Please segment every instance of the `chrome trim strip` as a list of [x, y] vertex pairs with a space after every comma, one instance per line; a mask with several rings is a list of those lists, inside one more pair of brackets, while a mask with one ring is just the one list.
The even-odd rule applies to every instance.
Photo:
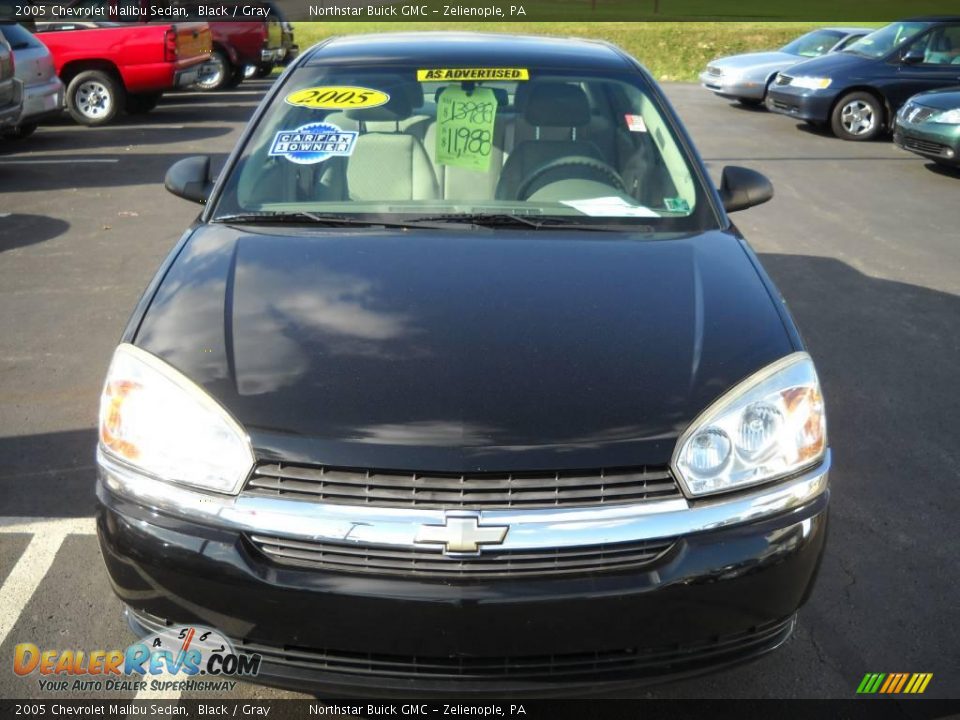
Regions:
[[[727, 498], [721, 496], [692, 501], [678, 499], [629, 505], [571, 508], [518, 509], [476, 511], [479, 524], [510, 526], [503, 544], [488, 547], [500, 550], [558, 548], [676, 537], [755, 521], [805, 505], [827, 490], [831, 458], [829, 449], [820, 465], [797, 477]], [[109, 503], [109, 493], [139, 505], [203, 524], [239, 531], [272, 534], [293, 539], [434, 548], [414, 541], [423, 524], [441, 524], [456, 511], [338, 505], [240, 495], [235, 497], [203, 493], [152, 478], [119, 463], [98, 451], [99, 480], [98, 495]]]

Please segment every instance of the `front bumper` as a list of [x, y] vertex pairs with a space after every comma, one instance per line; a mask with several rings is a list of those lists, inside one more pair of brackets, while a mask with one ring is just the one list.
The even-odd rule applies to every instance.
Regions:
[[929, 122], [923, 123], [909, 123], [898, 117], [895, 124], [893, 138], [896, 145], [902, 149], [948, 164], [960, 165], [960, 126]]
[[718, 76], [705, 71], [699, 77], [702, 86], [707, 89], [722, 97], [737, 99], [763, 100], [766, 93], [766, 84], [762, 82], [757, 82], [741, 79], [732, 80], [731, 78], [722, 75]]
[[811, 122], [824, 123], [829, 122], [833, 103], [836, 93], [825, 90], [812, 90], [788, 86], [779, 86], [775, 84], [768, 89], [765, 103], [768, 110], [806, 121]]
[[[237, 511], [238, 502], [191, 508], [175, 515], [132, 499], [116, 468], [100, 465], [98, 528], [102, 552], [116, 593], [132, 611], [132, 622], [139, 631], [163, 623], [200, 623], [217, 628], [248, 652], [259, 652], [265, 659], [257, 682], [344, 695], [396, 694], [575, 693], [602, 685], [636, 684], [692, 674], [752, 658], [776, 647], [789, 637], [794, 615], [811, 591], [826, 537], [829, 456], [819, 467], [799, 477], [724, 501], [690, 503], [690, 509], [644, 515], [621, 523], [597, 510], [593, 528], [609, 528], [608, 542], [624, 526], [635, 536], [654, 537], [691, 523], [703, 524], [698, 531], [678, 534], [670, 551], [651, 565], [633, 569], [566, 576], [447, 580], [324, 572], [275, 564], [250, 543], [248, 525], [274, 519]], [[309, 514], [288, 517], [287, 534], [309, 532]], [[549, 525], [576, 533], [577, 527], [551, 511]], [[717, 508], [730, 510], [726, 523]], [[520, 524], [519, 536], [534, 526]], [[305, 509], [319, 506], [294, 502]]]
[[64, 109], [64, 86], [58, 77], [53, 77], [49, 82], [25, 86], [24, 95], [23, 110], [20, 119], [20, 124], [34, 123], [46, 118], [58, 115]]

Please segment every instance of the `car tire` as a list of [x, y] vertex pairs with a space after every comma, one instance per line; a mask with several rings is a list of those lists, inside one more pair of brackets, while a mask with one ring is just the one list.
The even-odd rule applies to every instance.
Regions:
[[741, 97], [737, 98], [737, 102], [742, 106], [750, 108], [758, 108], [764, 104], [764, 100], [755, 98], [745, 98]]
[[98, 70], [88, 70], [79, 73], [69, 81], [66, 93], [66, 103], [69, 114], [79, 124], [89, 126], [101, 126], [110, 123], [125, 106], [125, 92], [122, 82], [109, 72]]
[[241, 66], [234, 69], [232, 75], [227, 81], [224, 87], [230, 89], [238, 87], [245, 79], [245, 68]]
[[6, 139], [18, 140], [27, 138], [35, 132], [38, 127], [38, 123], [27, 123], [3, 131], [3, 137]]
[[213, 50], [209, 59], [200, 66], [200, 76], [194, 86], [203, 91], [216, 91], [228, 87], [236, 70], [224, 52], [220, 50]]
[[830, 123], [833, 133], [839, 138], [850, 141], [868, 141], [874, 139], [882, 132], [884, 125], [884, 110], [882, 102], [869, 92], [852, 92], [842, 97], [836, 104], [831, 114], [831, 119]]
[[143, 94], [130, 94], [127, 96], [126, 109], [127, 113], [134, 115], [145, 114], [156, 108], [162, 96], [162, 93], [147, 93]]

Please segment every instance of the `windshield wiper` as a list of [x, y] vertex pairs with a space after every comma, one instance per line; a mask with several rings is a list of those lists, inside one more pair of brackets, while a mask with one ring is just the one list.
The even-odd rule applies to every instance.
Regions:
[[607, 223], [581, 223], [576, 218], [546, 217], [536, 216], [532, 217], [512, 214], [490, 214], [477, 213], [473, 214], [450, 214], [418, 218], [418, 221], [447, 223], [454, 224], [466, 224], [482, 227], [497, 228], [512, 227], [531, 228], [536, 230], [547, 229], [555, 229], [618, 232], [623, 231], [652, 232], [653, 228], [648, 225], [632, 225], [624, 223], [611, 224]]
[[364, 218], [335, 214], [320, 214], [307, 211], [293, 211], [291, 212], [259, 212], [234, 214], [215, 217], [212, 222], [225, 223], [254, 224], [276, 224], [280, 223], [311, 224], [333, 227], [345, 227], [349, 226], [364, 227], [414, 228], [429, 228], [438, 229], [443, 226], [421, 223], [418, 219], [410, 221], [393, 221], [370, 218]]

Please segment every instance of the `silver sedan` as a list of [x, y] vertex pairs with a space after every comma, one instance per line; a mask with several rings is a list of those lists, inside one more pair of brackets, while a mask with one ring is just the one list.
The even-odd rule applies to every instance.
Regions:
[[53, 58], [48, 48], [21, 25], [12, 23], [1, 23], [0, 32], [10, 45], [14, 54], [16, 77], [22, 82], [23, 104], [22, 111], [15, 126], [3, 130], [4, 137], [23, 138], [32, 134], [39, 122], [47, 118], [60, 114], [64, 105], [64, 86], [56, 74]]
[[777, 73], [807, 59], [838, 51], [872, 31], [868, 28], [832, 27], [812, 31], [797, 38], [778, 50], [743, 54], [721, 58], [711, 61], [699, 77], [702, 85], [719, 96], [738, 100], [745, 104], [762, 105], [768, 87]]

